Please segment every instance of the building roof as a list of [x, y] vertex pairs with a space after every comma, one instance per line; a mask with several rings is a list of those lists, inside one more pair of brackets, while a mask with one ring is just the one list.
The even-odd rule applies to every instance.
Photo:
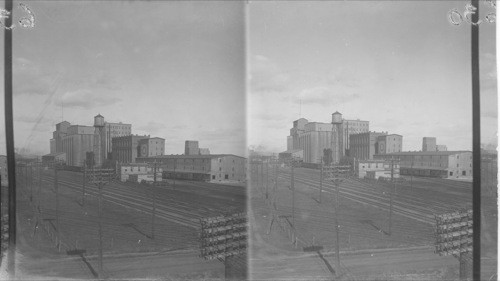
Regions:
[[55, 153], [50, 153], [42, 156], [56, 156], [64, 154], [67, 154], [64, 152], [53, 152]]
[[399, 152], [383, 154], [375, 154], [378, 155], [385, 155], [389, 156], [394, 155], [394, 156], [399, 155], [397, 156], [414, 155], [419, 155], [423, 156], [425, 155], [440, 156], [444, 156], [457, 154], [466, 153], [472, 153], [472, 151], [468, 151], [464, 150], [462, 151], [433, 151], [427, 152], [419, 151]]
[[100, 117], [104, 118], [101, 114], [100, 116], [100, 113], [94, 117]]
[[147, 159], [145, 158], [154, 159], [159, 159], [157, 158], [163, 159], [167, 158], [178, 159], [187, 158], [185, 159], [204, 158], [217, 158], [221, 157], [232, 156], [241, 158], [245, 159], [245, 157], [239, 156], [232, 154], [207, 154], [203, 155], [163, 155], [148, 157], [137, 157], [137, 159]]
[[279, 153], [293, 153], [303, 151], [302, 149], [290, 149], [292, 150], [287, 150]]

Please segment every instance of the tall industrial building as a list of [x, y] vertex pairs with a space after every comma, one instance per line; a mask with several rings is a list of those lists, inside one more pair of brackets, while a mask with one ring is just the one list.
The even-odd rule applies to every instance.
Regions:
[[332, 159], [333, 163], [339, 163], [342, 156], [344, 156], [345, 149], [344, 136], [344, 129], [343, 125], [342, 114], [337, 111], [332, 114], [332, 135], [331, 139]]
[[295, 153], [299, 150], [303, 150], [303, 162], [308, 163], [313, 163], [318, 164], [322, 162], [324, 154], [324, 149], [331, 149], [333, 162], [337, 164], [344, 155], [349, 143], [348, 139], [350, 135], [367, 131], [369, 130], [369, 122], [360, 120], [344, 120], [341, 113], [337, 112], [332, 114], [332, 123], [310, 122], [306, 118], [301, 118], [293, 122], [293, 126], [290, 130], [290, 134], [287, 138], [287, 149], [284, 153]]
[[127, 136], [132, 134], [131, 131], [131, 124], [125, 124], [120, 122], [118, 123], [111, 123], [105, 122], [106, 145], [105, 150], [106, 156], [107, 158], [111, 158], [112, 152], [113, 151], [112, 146], [112, 139], [118, 137]]
[[350, 135], [350, 141], [349, 156], [358, 160], [369, 160], [373, 159], [373, 155], [378, 154], [378, 140], [377, 142], [379, 136], [387, 135], [387, 133], [381, 132], [365, 132], [361, 133]]
[[350, 145], [350, 136], [356, 134], [365, 133], [369, 132], [369, 121], [365, 121], [357, 119], [358, 120], [345, 120], [344, 118], [343, 123], [343, 129], [344, 141], [343, 139], [344, 146], [344, 150], [348, 153], [349, 153]]
[[423, 138], [422, 147], [422, 151], [425, 152], [436, 151], [436, 138], [434, 137], [425, 137]]
[[185, 143], [185, 155], [199, 155], [199, 145], [198, 141], [190, 140], [186, 140]]
[[102, 115], [99, 114], [94, 117], [94, 126], [71, 125], [67, 120], [56, 124], [56, 129], [53, 133], [53, 137], [50, 141], [50, 154], [62, 152], [66, 153], [66, 163], [70, 166], [83, 166], [88, 152], [92, 153], [95, 165], [100, 166], [111, 156], [112, 145], [111, 138], [118, 136], [130, 134], [131, 128], [131, 124], [113, 123], [107, 123]]
[[396, 134], [388, 134], [386, 135], [379, 136], [377, 137], [378, 147], [378, 154], [384, 154], [401, 152], [402, 150], [402, 143], [403, 136]]
[[143, 139], [139, 141], [140, 150], [140, 154], [139, 157], [149, 157], [160, 156], [164, 155], [165, 149], [165, 139], [157, 137], [152, 137], [154, 138], [149, 138]]

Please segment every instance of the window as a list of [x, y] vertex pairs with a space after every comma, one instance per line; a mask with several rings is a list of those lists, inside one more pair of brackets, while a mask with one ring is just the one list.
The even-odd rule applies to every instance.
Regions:
[[462, 175], [465, 176], [466, 176], [466, 171], [462, 171]]
[[212, 175], [212, 179], [215, 179], [215, 175]]
[[453, 176], [453, 172], [450, 171], [449, 174], [451, 176]]
[[229, 179], [229, 175], [227, 173], [225, 176], [225, 179]]

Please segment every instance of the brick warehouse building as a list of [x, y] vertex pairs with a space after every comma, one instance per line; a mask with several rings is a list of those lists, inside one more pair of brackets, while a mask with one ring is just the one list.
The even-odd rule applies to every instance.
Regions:
[[374, 155], [374, 159], [382, 159], [387, 160], [396, 159], [400, 161], [400, 175], [407, 175], [435, 177], [453, 179], [472, 179], [472, 151], [443, 151], [423, 152], [419, 151], [417, 152], [401, 152], [385, 154], [380, 154]]
[[137, 163], [158, 163], [163, 170], [163, 178], [176, 179], [197, 180], [211, 182], [242, 182], [246, 181], [246, 158], [230, 154], [214, 154], [210, 155], [168, 155], [152, 157], [138, 157], [136, 160]]

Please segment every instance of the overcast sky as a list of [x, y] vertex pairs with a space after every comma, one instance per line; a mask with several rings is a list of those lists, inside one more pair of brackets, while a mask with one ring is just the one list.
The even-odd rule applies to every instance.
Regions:
[[[66, 120], [73, 124], [92, 125], [94, 116], [100, 113], [110, 122], [132, 123], [133, 134], [148, 134], [166, 139], [166, 154], [183, 154], [185, 140], [199, 140], [200, 147], [209, 147], [212, 153], [230, 153], [244, 156], [245, 150], [245, 23], [243, 2], [162, 1], [25, 1], [36, 17], [36, 27], [30, 30], [17, 27], [13, 33], [15, 147], [27, 148], [33, 153], [49, 153], [49, 141], [57, 123]], [[4, 133], [2, 129], [0, 154], [5, 154]], [[25, 16], [20, 8], [14, 8], [15, 19]], [[3, 98], [0, 105], [3, 109]]]
[[[259, 146], [268, 151], [279, 152], [286, 149], [286, 138], [293, 121], [301, 117], [314, 121], [329, 122], [333, 112], [340, 111], [345, 118], [369, 120], [371, 130], [401, 134], [404, 138], [403, 150], [420, 150], [423, 136], [434, 136], [451, 150], [471, 149], [471, 127], [470, 25], [465, 22], [456, 27], [448, 21], [447, 14], [451, 9], [464, 10], [465, 1], [252, 1], [247, 4], [247, 25], [245, 30], [244, 2], [186, 1], [48, 1], [25, 1], [36, 16], [36, 27], [30, 30], [17, 27], [14, 31], [14, 103], [16, 147], [42, 154], [49, 152], [49, 140], [56, 124], [64, 119], [74, 124], [91, 125], [95, 115], [100, 113], [110, 122], [132, 123], [133, 134], [148, 134], [166, 139], [166, 153], [183, 154], [184, 140], [195, 139], [214, 153], [230, 153], [243, 155], [246, 146]], [[495, 24], [483, 23], [480, 28], [480, 49], [482, 116], [482, 143], [496, 142], [497, 122]], [[0, 131], [0, 154], [5, 154], [4, 131]], [[480, 18], [494, 10], [482, 3]], [[21, 9], [14, 8], [14, 19], [24, 16]], [[245, 98], [245, 67], [248, 80], [248, 96]]]
[[[422, 137], [437, 136], [437, 143], [447, 145], [449, 150], [472, 149], [472, 137], [470, 25], [464, 22], [457, 27], [448, 21], [447, 13], [455, 8], [462, 12], [466, 1], [292, 1], [286, 2], [252, 1], [249, 7], [249, 46], [248, 53], [250, 84], [249, 112], [250, 130], [249, 145], [271, 151], [278, 152], [286, 150], [286, 138], [294, 120], [303, 117], [311, 121], [331, 122], [331, 112], [340, 111], [346, 119], [370, 120], [370, 131], [382, 131], [403, 135], [403, 150], [421, 150]], [[495, 24], [485, 23], [480, 25], [480, 51], [482, 115], [482, 143], [496, 142], [497, 122]], [[495, 10], [481, 3], [481, 18]]]

